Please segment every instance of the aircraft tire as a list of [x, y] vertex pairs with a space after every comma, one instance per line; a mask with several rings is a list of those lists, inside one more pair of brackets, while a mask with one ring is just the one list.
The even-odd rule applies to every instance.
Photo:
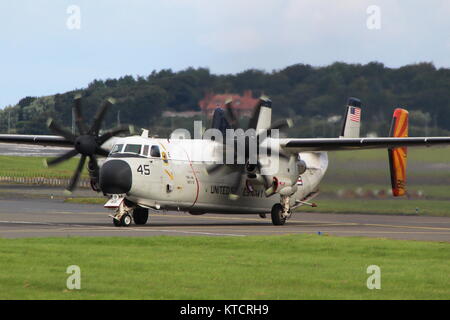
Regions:
[[283, 208], [281, 204], [277, 203], [278, 204], [273, 205], [271, 212], [271, 217], [273, 225], [284, 225], [286, 221], [286, 218], [282, 216], [283, 210]]
[[131, 225], [132, 220], [131, 216], [127, 213], [128, 214], [124, 214], [121, 218], [120, 220], [121, 226], [122, 226], [126, 227]]
[[121, 226], [121, 221], [117, 220], [118, 219], [113, 218], [113, 222], [114, 226], [119, 227]]
[[133, 210], [133, 219], [136, 225], [145, 225], [148, 219], [148, 209], [138, 207]]

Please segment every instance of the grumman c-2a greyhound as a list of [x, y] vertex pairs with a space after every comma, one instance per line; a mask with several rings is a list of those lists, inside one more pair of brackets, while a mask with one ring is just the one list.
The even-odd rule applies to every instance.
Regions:
[[[316, 206], [310, 202], [318, 193], [318, 187], [328, 167], [328, 151], [348, 150], [352, 151], [381, 148], [388, 149], [393, 196], [401, 196], [405, 194], [407, 155], [407, 147], [419, 146], [450, 145], [450, 137], [408, 137], [408, 111], [395, 108], [389, 137], [379, 138], [360, 138], [361, 102], [355, 98], [349, 98], [343, 122], [341, 136], [337, 138], [278, 138], [274, 133], [292, 125], [290, 119], [272, 123], [271, 118], [272, 111], [270, 99], [264, 96], [260, 98], [244, 134], [238, 134], [237, 118], [232, 107], [232, 101], [227, 101], [223, 108], [216, 109], [212, 123], [213, 135], [204, 135], [199, 139], [191, 139], [174, 135], [165, 139], [149, 137], [147, 129], [140, 135], [117, 137], [118, 133], [130, 133], [129, 127], [118, 127], [99, 136], [99, 130], [106, 111], [114, 101], [106, 100], [99, 109], [90, 128], [85, 127], [81, 110], [81, 96], [76, 96], [74, 110], [79, 136], [57, 125], [52, 119], [48, 121], [49, 128], [58, 135], [0, 135], [0, 142], [66, 146], [74, 146], [73, 150], [46, 162], [50, 167], [80, 154], [79, 163], [67, 189], [70, 193], [75, 187], [88, 157], [88, 168], [92, 189], [109, 197], [105, 207], [116, 210], [112, 220], [116, 226], [128, 226], [134, 221], [138, 226], [147, 223], [149, 210], [179, 210], [195, 215], [210, 213], [221, 213], [258, 214], [263, 217], [270, 212], [273, 225], [283, 225], [296, 207], [303, 205]], [[98, 165], [98, 156], [106, 158], [101, 166]]]

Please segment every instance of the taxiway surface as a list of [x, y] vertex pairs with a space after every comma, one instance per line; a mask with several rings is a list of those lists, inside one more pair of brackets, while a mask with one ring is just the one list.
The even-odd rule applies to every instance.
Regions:
[[205, 236], [238, 236], [265, 235], [300, 234], [306, 233], [313, 234], [345, 236], [366, 236], [370, 237], [450, 242], [450, 218], [444, 217], [343, 214], [308, 213], [295, 213], [289, 221], [283, 226], [273, 226], [269, 215], [266, 220], [254, 215], [232, 215], [210, 214], [199, 216], [192, 216], [186, 213], [176, 212], [152, 212], [146, 225], [140, 226], [133, 225], [129, 227], [114, 227], [111, 218], [107, 216], [112, 212], [105, 209], [100, 205], [93, 205], [65, 203], [60, 199], [4, 199], [0, 200], [0, 237], [11, 238], [34, 237], [99, 236], [148, 236], [163, 235], [190, 236], [194, 235]]

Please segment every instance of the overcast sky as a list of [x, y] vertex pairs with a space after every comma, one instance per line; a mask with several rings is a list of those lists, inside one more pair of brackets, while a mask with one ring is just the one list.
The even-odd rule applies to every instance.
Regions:
[[38, 96], [59, 93], [87, 86], [93, 79], [103, 79], [131, 75], [147, 75], [153, 70], [170, 68], [176, 71], [189, 67], [208, 67], [213, 73], [234, 73], [254, 68], [270, 71], [298, 63], [304, 63], [321, 66], [337, 61], [356, 63], [379, 61], [392, 68], [423, 61], [433, 62], [437, 67], [450, 67], [450, 0], [388, 0], [384, 1], [370, 0], [153, 0], [13, 0], [0, 2], [0, 107], [16, 103], [24, 96]]

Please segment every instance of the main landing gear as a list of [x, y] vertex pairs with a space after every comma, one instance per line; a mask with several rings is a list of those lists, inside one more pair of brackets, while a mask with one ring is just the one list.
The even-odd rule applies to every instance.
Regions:
[[288, 196], [281, 196], [281, 203], [277, 203], [273, 205], [271, 212], [271, 217], [273, 225], [284, 225], [287, 219], [291, 218], [290, 197]]
[[148, 217], [148, 209], [133, 205], [129, 206], [123, 201], [117, 209], [116, 213], [113, 217], [113, 224], [117, 227], [125, 226], [124, 227], [130, 226], [133, 220], [136, 225], [143, 225], [147, 223]]

